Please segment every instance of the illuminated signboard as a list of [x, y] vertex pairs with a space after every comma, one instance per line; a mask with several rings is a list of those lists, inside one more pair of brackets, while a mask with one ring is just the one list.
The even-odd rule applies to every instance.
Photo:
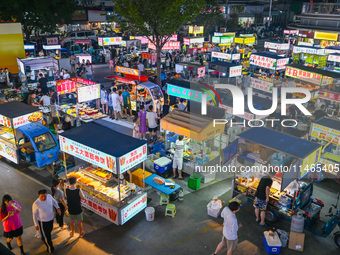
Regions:
[[100, 98], [100, 84], [94, 84], [96, 85], [82, 86], [77, 86], [77, 89], [78, 103], [89, 101]]
[[136, 149], [120, 157], [119, 158], [119, 171], [121, 175], [123, 173], [147, 159], [147, 145], [145, 144]]
[[43, 45], [43, 49], [46, 50], [50, 50], [61, 49], [61, 45]]
[[320, 85], [322, 80], [322, 75], [302, 70], [292, 67], [288, 66], [286, 69], [285, 74], [285, 76], [287, 76], [298, 79], [313, 83], [314, 84]]
[[312, 47], [313, 45], [313, 43], [307, 42], [300, 42], [302, 41], [298, 42], [298, 45], [301, 46], [307, 46]]
[[124, 206], [121, 210], [121, 223], [122, 225], [127, 222], [127, 221], [133, 217], [139, 212], [146, 208], [147, 204], [147, 193], [145, 193], [145, 194], [135, 200], [125, 207]]
[[186, 45], [190, 45], [190, 39], [188, 38], [183, 38], [183, 44]]
[[241, 65], [239, 66], [230, 67], [229, 72], [229, 77], [234, 77], [241, 76], [242, 74], [242, 67]]
[[233, 37], [221, 37], [220, 42], [222, 44], [229, 44], [233, 43]]
[[220, 43], [220, 37], [214, 36], [212, 36], [212, 43], [218, 43], [216, 44]]
[[121, 73], [134, 75], [139, 76], [139, 70], [137, 69], [127, 68], [129, 67], [116, 66], [116, 72]]
[[203, 34], [204, 30], [204, 27], [202, 26], [189, 26], [189, 34]]
[[336, 33], [331, 33], [323, 32], [315, 31], [314, 34], [314, 39], [323, 39], [327, 40], [336, 41], [338, 40], [338, 34]]
[[98, 40], [98, 44], [99, 46], [114, 45], [120, 45], [122, 42], [122, 37], [99, 37]]
[[340, 55], [329, 55], [328, 57], [328, 61], [339, 62], [340, 62]]
[[[171, 84], [167, 84], [167, 94], [170, 95], [182, 98], [187, 99], [192, 101], [201, 102], [202, 93], [201, 92], [189, 89], [176, 86]], [[210, 95], [208, 93], [207, 97], [207, 101], [211, 100], [212, 99]]]
[[316, 48], [312, 48], [302, 47], [294, 46], [293, 49], [293, 53], [301, 53], [310, 54], [321, 55], [325, 55], [325, 50], [323, 49]]
[[278, 50], [288, 50], [289, 48], [289, 44], [287, 43], [277, 43], [269, 42], [265, 42], [264, 47], [265, 48], [273, 49]]
[[35, 45], [24, 45], [24, 49], [27, 50], [34, 50], [35, 49]]
[[[162, 48], [162, 50], [179, 50], [180, 48], [180, 42], [178, 41], [170, 41], [166, 42]], [[154, 50], [156, 50], [156, 46], [152, 43], [149, 40], [148, 44], [148, 48]]]

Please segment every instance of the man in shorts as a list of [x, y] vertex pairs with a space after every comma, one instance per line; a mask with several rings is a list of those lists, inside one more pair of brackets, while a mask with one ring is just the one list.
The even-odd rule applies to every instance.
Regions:
[[273, 183], [272, 178], [275, 174], [275, 172], [271, 172], [266, 175], [262, 177], [258, 186], [257, 190], [255, 194], [254, 204], [255, 210], [256, 222], [260, 221], [260, 225], [263, 226], [265, 225], [265, 214], [269, 200], [270, 189]]
[[177, 178], [176, 173], [176, 169], [178, 169], [178, 178], [179, 180], [183, 180], [182, 174], [183, 158], [183, 150], [185, 145], [183, 140], [183, 136], [181, 134], [176, 141], [175, 146], [175, 151], [173, 161], [173, 178]]
[[130, 93], [128, 91], [128, 87], [126, 86], [125, 85], [124, 90], [122, 94], [124, 107], [125, 111], [125, 115], [127, 116], [127, 112], [129, 109], [130, 116], [132, 116], [131, 102], [130, 97]]
[[224, 218], [223, 230], [223, 234], [221, 242], [218, 245], [214, 253], [212, 254], [214, 255], [218, 254], [222, 249], [225, 245], [227, 248], [227, 255], [232, 255], [233, 253], [236, 249], [238, 241], [238, 237], [237, 234], [238, 230], [242, 227], [242, 224], [238, 224], [237, 219], [235, 215], [240, 209], [240, 205], [239, 203], [234, 201], [234, 202], [229, 203], [228, 207], [226, 207], [222, 210], [221, 217]]

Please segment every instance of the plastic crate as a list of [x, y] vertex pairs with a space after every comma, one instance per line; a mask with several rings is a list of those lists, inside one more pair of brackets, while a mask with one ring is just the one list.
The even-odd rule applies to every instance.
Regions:
[[201, 176], [197, 174], [194, 174], [190, 176], [188, 180], [188, 186], [190, 189], [197, 190], [200, 188], [201, 178], [202, 178]]

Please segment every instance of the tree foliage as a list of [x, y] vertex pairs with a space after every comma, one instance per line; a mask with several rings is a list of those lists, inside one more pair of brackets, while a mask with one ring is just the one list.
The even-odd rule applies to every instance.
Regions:
[[226, 19], [220, 9], [219, 2], [218, 0], [205, 0], [205, 4], [204, 11], [202, 12], [197, 16], [193, 22], [193, 24], [200, 26], [204, 26], [204, 35], [208, 35], [210, 31], [215, 31], [215, 27], [225, 26]]
[[9, 2], [5, 1], [1, 1], [0, 8], [0, 18], [4, 20], [13, 20], [22, 23], [26, 38], [29, 42], [29, 38], [33, 29], [37, 30], [41, 30], [43, 32], [54, 32], [57, 24], [66, 23], [66, 24], [71, 23], [71, 15], [75, 10], [77, 6], [74, 0], [12, 0]]
[[[170, 1], [162, 0], [114, 0], [114, 12], [120, 15], [121, 19], [126, 23], [119, 22], [124, 27], [129, 26], [132, 30], [139, 31], [140, 34], [146, 36], [152, 36], [153, 38], [150, 37], [150, 41], [156, 46], [157, 56], [157, 73], [160, 74], [160, 53], [163, 46], [170, 38], [173, 33], [177, 31], [183, 26], [191, 22], [203, 10], [205, 2], [204, 0], [168, 0]], [[158, 84], [161, 85], [160, 75], [158, 75]]]

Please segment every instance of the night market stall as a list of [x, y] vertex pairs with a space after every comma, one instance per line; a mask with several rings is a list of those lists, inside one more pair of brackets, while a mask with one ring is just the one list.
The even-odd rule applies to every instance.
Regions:
[[293, 49], [293, 62], [296, 63], [302, 63], [307, 66], [311, 67], [317, 65], [319, 68], [326, 67], [327, 57], [325, 54], [325, 49], [321, 48], [312, 47], [298, 46], [294, 46]]
[[43, 117], [43, 113], [38, 108], [16, 101], [0, 104], [0, 155], [5, 158], [17, 164], [21, 161], [27, 162], [40, 168], [48, 165], [57, 160], [59, 156], [59, 145], [57, 139], [47, 127], [40, 123]]
[[[81, 201], [83, 207], [90, 210], [117, 225], [123, 225], [147, 206], [147, 193], [140, 189], [138, 191], [135, 185], [121, 178], [127, 171], [143, 163], [147, 156], [147, 145], [145, 141], [133, 138], [98, 124], [92, 122], [70, 130], [63, 133], [59, 138], [61, 151], [80, 159], [86, 163], [78, 165], [70, 170], [66, 170], [66, 175], [68, 178], [73, 177], [77, 178], [77, 182], [81, 187], [84, 193], [85, 199]], [[143, 165], [143, 177], [144, 175], [144, 163]], [[68, 182], [65, 186], [68, 187]]]
[[340, 182], [340, 173], [339, 169], [340, 155], [340, 120], [338, 120], [327, 118], [322, 118], [312, 123], [309, 133], [310, 140], [318, 143], [322, 145], [322, 152], [320, 160], [321, 167], [323, 172], [329, 177], [333, 178]]
[[273, 41], [267, 41], [264, 43], [264, 47], [266, 50], [267, 48], [269, 52], [272, 52], [281, 54], [285, 56], [288, 56], [288, 53], [290, 48], [290, 44], [288, 43], [279, 42]]

